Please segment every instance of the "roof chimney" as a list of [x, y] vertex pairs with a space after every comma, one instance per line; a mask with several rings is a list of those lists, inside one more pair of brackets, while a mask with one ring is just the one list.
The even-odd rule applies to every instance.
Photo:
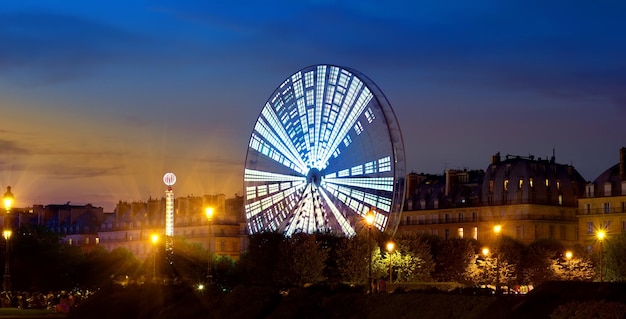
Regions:
[[499, 151], [497, 154], [496, 152], [496, 154], [492, 156], [491, 160], [491, 164], [496, 164], [500, 163], [501, 159]]
[[626, 147], [622, 147], [619, 151], [619, 178], [621, 182], [626, 181]]

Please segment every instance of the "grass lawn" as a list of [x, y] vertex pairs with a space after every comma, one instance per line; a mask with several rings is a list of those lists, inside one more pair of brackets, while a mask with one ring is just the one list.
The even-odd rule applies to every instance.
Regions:
[[56, 313], [52, 311], [48, 310], [23, 309], [14, 308], [0, 308], [0, 318], [17, 318], [21, 317], [26, 318], [66, 318], [67, 314], [60, 313]]

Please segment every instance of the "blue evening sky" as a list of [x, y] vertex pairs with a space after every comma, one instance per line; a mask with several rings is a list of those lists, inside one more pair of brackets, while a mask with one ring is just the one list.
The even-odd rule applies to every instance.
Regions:
[[162, 174], [171, 170], [177, 174], [176, 195], [196, 195], [208, 193], [242, 194], [242, 175], [248, 139], [262, 106], [284, 79], [306, 66], [325, 63], [355, 68], [378, 84], [394, 108], [404, 136], [408, 172], [442, 173], [445, 168], [485, 169], [493, 153], [549, 157], [555, 148], [557, 163], [572, 164], [589, 181], [619, 161], [619, 148], [626, 146], [626, 6], [622, 1], [246, 1], [6, 1], [0, 6], [0, 187], [12, 186], [19, 206], [70, 202], [91, 203], [111, 211], [118, 200], [132, 201], [163, 196]]

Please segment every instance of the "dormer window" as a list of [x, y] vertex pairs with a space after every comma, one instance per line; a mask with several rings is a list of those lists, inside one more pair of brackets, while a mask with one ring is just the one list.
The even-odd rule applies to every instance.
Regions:
[[519, 179], [518, 185], [518, 189], [521, 190], [523, 186], [523, 179]]
[[504, 181], [504, 191], [508, 191], [508, 185], [509, 181], [510, 180], [506, 179]]

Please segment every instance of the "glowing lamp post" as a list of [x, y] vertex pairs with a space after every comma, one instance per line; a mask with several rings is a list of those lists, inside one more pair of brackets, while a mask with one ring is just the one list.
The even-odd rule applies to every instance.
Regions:
[[153, 282], [156, 282], [156, 277], [157, 279], [156, 272], [156, 262], [157, 248], [157, 244], [159, 240], [159, 235], [157, 234], [152, 234], [151, 237], [151, 241], [153, 245], [154, 252], [153, 253]]
[[6, 212], [5, 219], [4, 218], [5, 226], [4, 224], [5, 229], [3, 232], [3, 236], [5, 239], [6, 250], [5, 255], [5, 268], [3, 278], [3, 287], [4, 291], [11, 291], [10, 266], [10, 248], [9, 241], [12, 234], [9, 214], [11, 210], [14, 199], [14, 196], [11, 191], [11, 187], [9, 185], [6, 192], [3, 197], [3, 201]]
[[[499, 246], [495, 246], [497, 247], [495, 255], [496, 263], [496, 293], [497, 295], [500, 291], [500, 251]], [[497, 245], [499, 245], [499, 236], [502, 229], [502, 226], [498, 224], [494, 226], [494, 231], [496, 238]]]
[[389, 283], [392, 283], [392, 253], [395, 247], [395, 245], [392, 241], [388, 242], [386, 247], [389, 253]]
[[205, 209], [205, 214], [207, 218], [208, 222], [208, 241], [207, 245], [208, 255], [208, 265], [207, 272], [208, 282], [212, 284], [211, 257], [211, 251], [212, 253], [211, 245], [212, 233], [211, 235], [212, 229], [212, 220], [214, 212], [214, 210], [212, 207], [208, 207], [206, 208]]
[[598, 230], [596, 234], [597, 238], [599, 242], [600, 250], [600, 264], [599, 262], [600, 268], [600, 281], [602, 284], [603, 280], [603, 246], [602, 246], [604, 238], [605, 238], [606, 234], [607, 233], [603, 230]]
[[369, 292], [371, 295], [372, 291], [372, 261], [371, 240], [371, 236], [372, 226], [374, 222], [375, 217], [373, 211], [370, 210], [366, 215], [365, 219], [368, 226], [368, 243], [369, 263], [368, 265], [369, 269], [368, 276]]
[[10, 213], [14, 199], [14, 196], [11, 191], [11, 187], [9, 186], [7, 186], [7, 190], [3, 196], [3, 201], [6, 212], [6, 213]]
[[566, 251], [565, 254], [565, 259], [566, 257], [568, 268], [567, 266], [568, 274], [568, 279], [570, 279], [572, 278], [569, 278], [569, 274], [572, 272], [571, 265], [571, 260], [573, 256], [573, 253], [570, 251]]

